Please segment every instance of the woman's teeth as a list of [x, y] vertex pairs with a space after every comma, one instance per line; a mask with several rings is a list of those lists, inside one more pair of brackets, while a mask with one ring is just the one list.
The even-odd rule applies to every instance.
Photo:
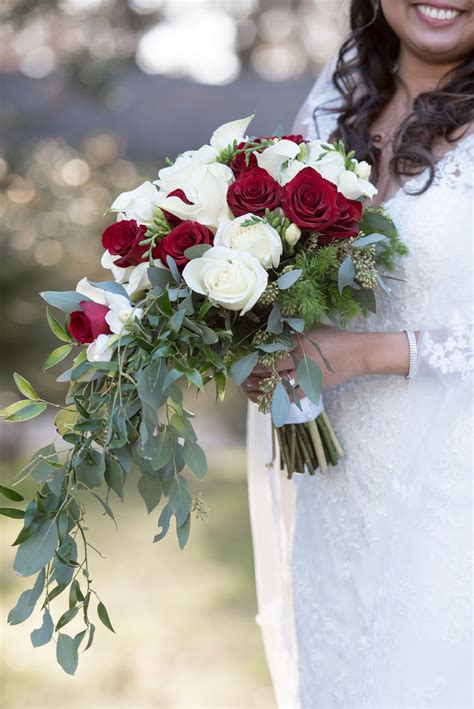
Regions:
[[453, 9], [442, 9], [433, 7], [433, 6], [422, 4], [417, 6], [420, 12], [424, 15], [432, 19], [443, 21], [454, 20], [460, 13], [460, 11]]

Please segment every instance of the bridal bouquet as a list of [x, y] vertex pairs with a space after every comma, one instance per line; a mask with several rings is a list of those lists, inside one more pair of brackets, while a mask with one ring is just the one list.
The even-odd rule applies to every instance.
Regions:
[[[26, 620], [42, 596], [43, 624], [30, 635], [34, 646], [45, 645], [55, 636], [58, 662], [67, 673], [75, 673], [80, 645], [89, 648], [93, 640], [96, 618], [113, 631], [111, 620], [92, 583], [89, 568], [89, 544], [85, 520], [86, 505], [95, 500], [113, 520], [112, 496], [123, 499], [125, 481], [133, 466], [139, 470], [138, 489], [149, 513], [162, 503], [155, 542], [165, 537], [173, 519], [181, 549], [189, 537], [192, 513], [202, 519], [207, 512], [200, 495], [193, 495], [186, 471], [201, 481], [208, 468], [192, 424], [193, 416], [183, 405], [182, 385], [200, 390], [213, 381], [218, 399], [223, 397], [230, 376], [241, 385], [258, 363], [269, 368], [258, 405], [262, 411], [271, 411], [282, 462], [289, 474], [326, 470], [328, 462], [335, 464], [342, 452], [333, 428], [320, 404], [322, 373], [316, 362], [305, 356], [295, 363], [299, 385], [305, 396], [300, 402], [293, 382], [281, 377], [274, 364], [293, 352], [299, 336], [327, 318], [343, 325], [356, 315], [375, 310], [375, 289], [386, 287], [380, 271], [392, 271], [395, 257], [407, 253], [382, 208], [371, 209], [362, 203], [376, 192], [368, 180], [371, 168], [343, 146], [305, 140], [302, 135], [245, 137], [251, 117], [220, 126], [206, 146], [185, 152], [158, 172], [158, 179], [119, 196], [110, 208], [118, 219], [104, 230], [102, 264], [112, 275], [101, 283], [82, 278], [74, 291], [41, 293], [48, 305], [67, 316], [60, 318], [48, 310], [48, 324], [62, 344], [46, 358], [45, 371], [69, 358], [69, 366], [57, 379], [69, 385], [64, 405], [45, 401], [25, 378], [15, 373], [15, 381], [24, 398], [0, 412], [7, 421], [28, 421], [50, 407], [57, 409], [55, 423], [60, 441], [39, 449], [9, 487], [0, 487], [0, 492], [15, 503], [24, 500], [14, 487], [28, 476], [39, 486], [35, 497], [22, 509], [7, 506], [0, 512], [24, 521], [14, 544], [17, 548], [14, 566], [17, 575], [37, 577], [32, 588], [22, 593], [8, 620], [14, 625]], [[66, 597], [66, 610], [53, 622], [52, 604], [59, 595]], [[70, 624], [78, 630], [73, 635], [63, 630]]]

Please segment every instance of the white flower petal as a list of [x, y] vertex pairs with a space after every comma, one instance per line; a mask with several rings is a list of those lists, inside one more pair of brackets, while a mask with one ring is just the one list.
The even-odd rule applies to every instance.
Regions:
[[245, 118], [223, 124], [214, 131], [210, 141], [211, 146], [220, 151], [224, 150], [236, 140], [240, 142], [243, 138], [247, 130], [248, 126], [253, 119], [255, 114], [253, 114]]
[[93, 285], [89, 282], [87, 278], [82, 278], [78, 283], [76, 287], [76, 291], [81, 294], [86, 296], [96, 303], [107, 305], [106, 300], [105, 291]]
[[283, 164], [289, 160], [295, 159], [300, 149], [298, 145], [294, 141], [284, 140], [280, 140], [268, 147], [260, 153], [255, 153], [259, 167], [266, 170], [273, 178], [278, 180]]
[[111, 360], [115, 350], [114, 342], [115, 338], [105, 334], [100, 334], [95, 341], [90, 344], [87, 349], [87, 359], [91, 362], [109, 361]]

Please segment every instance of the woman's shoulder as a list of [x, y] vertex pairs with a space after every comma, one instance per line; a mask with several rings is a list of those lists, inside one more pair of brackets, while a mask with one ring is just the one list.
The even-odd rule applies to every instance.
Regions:
[[328, 139], [336, 126], [338, 110], [340, 104], [341, 96], [333, 81], [333, 77], [337, 62], [338, 54], [337, 52], [327, 63], [316, 79], [303, 104], [297, 114], [292, 129], [310, 139]]

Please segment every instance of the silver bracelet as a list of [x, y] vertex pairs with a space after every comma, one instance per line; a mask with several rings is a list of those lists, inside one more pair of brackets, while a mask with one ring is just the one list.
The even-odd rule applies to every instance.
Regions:
[[416, 337], [414, 331], [410, 330], [404, 330], [408, 340], [409, 348], [409, 369], [405, 379], [411, 379], [415, 376], [417, 367], [418, 355], [418, 347]]

